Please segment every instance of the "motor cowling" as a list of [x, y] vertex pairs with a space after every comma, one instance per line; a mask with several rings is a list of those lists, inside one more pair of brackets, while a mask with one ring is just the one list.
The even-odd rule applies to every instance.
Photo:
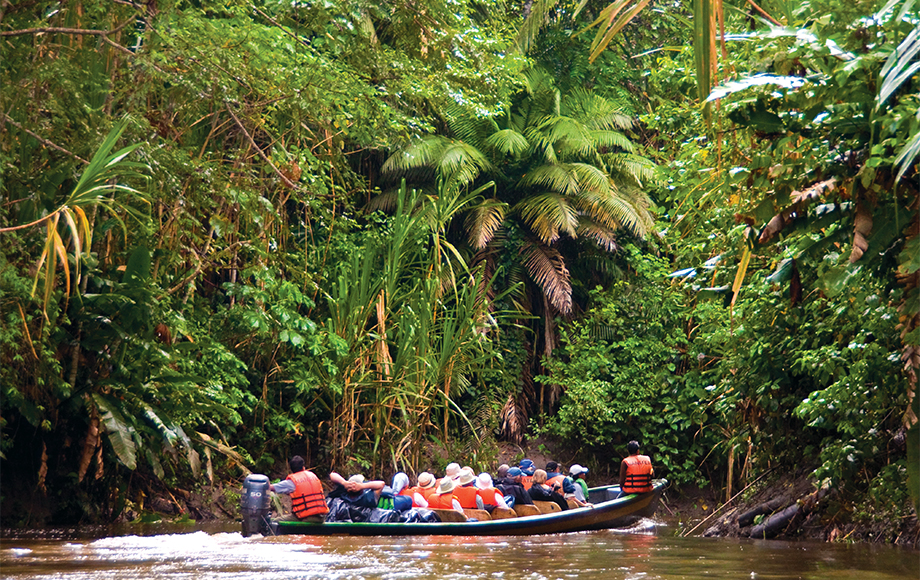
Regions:
[[241, 498], [242, 530], [243, 537], [248, 537], [256, 533], [266, 535], [269, 519], [270, 510], [269, 481], [267, 476], [260, 474], [251, 474], [244, 480]]

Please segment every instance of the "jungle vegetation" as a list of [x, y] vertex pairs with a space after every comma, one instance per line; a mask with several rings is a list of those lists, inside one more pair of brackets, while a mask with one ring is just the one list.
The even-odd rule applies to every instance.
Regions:
[[[913, 0], [863, 3], [821, 0], [740, 1], [465, 0], [280, 2], [0, 0], [0, 449], [4, 525], [115, 520], [147, 490], [231, 482], [250, 471], [273, 472], [294, 452], [316, 467], [378, 474], [436, 468], [446, 454], [491, 468], [497, 444], [542, 436], [562, 441], [583, 464], [615, 470], [627, 440], [637, 437], [674, 485], [713, 485], [728, 497], [767, 471], [806, 471], [840, 493], [840, 518], [899, 518], [915, 510], [920, 485], [917, 380], [920, 358], [920, 13]], [[22, 489], [49, 497], [47, 514], [35, 515], [17, 502]]]

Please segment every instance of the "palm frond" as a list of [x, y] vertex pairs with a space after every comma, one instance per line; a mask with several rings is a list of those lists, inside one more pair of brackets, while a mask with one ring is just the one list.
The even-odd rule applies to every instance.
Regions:
[[577, 232], [578, 236], [591, 239], [595, 242], [600, 249], [607, 252], [615, 252], [618, 248], [614, 231], [606, 226], [586, 217], [579, 218]]
[[619, 131], [608, 129], [593, 129], [590, 134], [595, 148], [619, 148], [632, 154], [635, 150], [635, 144], [625, 135]]
[[614, 153], [603, 156], [609, 171], [614, 178], [622, 176], [632, 181], [636, 187], [641, 187], [645, 184], [657, 182], [658, 178], [657, 167], [654, 162], [642, 156], [630, 153]]
[[616, 104], [586, 89], [578, 88], [566, 94], [562, 104], [562, 114], [578, 119], [594, 130], [626, 130], [634, 127], [634, 120], [629, 116], [620, 112]]
[[554, 192], [546, 192], [529, 196], [517, 204], [514, 209], [530, 227], [535, 234], [546, 244], [553, 244], [559, 237], [560, 231], [574, 237], [577, 224], [577, 213], [575, 209], [564, 196]]
[[519, 185], [544, 187], [554, 192], [564, 195], [574, 195], [584, 190], [607, 192], [611, 189], [608, 175], [593, 165], [582, 163], [569, 163], [567, 164], [546, 164], [539, 166], [521, 178]]
[[516, 42], [519, 51], [525, 53], [529, 51], [538, 35], [541, 28], [546, 22], [551, 11], [555, 6], [558, 0], [533, 0], [530, 8], [530, 12], [526, 15], [523, 23], [517, 33]]
[[483, 250], [493, 238], [495, 233], [501, 226], [504, 220], [507, 204], [497, 199], [493, 198], [484, 201], [469, 211], [466, 220], [466, 228], [470, 245], [477, 250]]
[[593, 220], [607, 228], [613, 230], [622, 227], [638, 237], [643, 238], [650, 232], [653, 226], [653, 221], [647, 205], [643, 205], [642, 198], [644, 194], [628, 189], [622, 189], [615, 192], [611, 191], [607, 193], [592, 191], [583, 191], [574, 197], [573, 203], [578, 209]]
[[526, 240], [521, 249], [524, 266], [531, 277], [544, 294], [551, 305], [559, 312], [564, 315], [568, 315], [572, 308], [572, 290], [569, 272], [561, 255], [557, 250], [546, 245]]
[[442, 136], [428, 136], [416, 140], [390, 156], [384, 163], [382, 167], [383, 172], [401, 174], [414, 169], [433, 168], [441, 153], [446, 147], [447, 138]]
[[530, 144], [524, 135], [513, 129], [509, 128], [496, 131], [484, 140], [484, 145], [488, 148], [503, 154], [518, 157], [530, 147]]

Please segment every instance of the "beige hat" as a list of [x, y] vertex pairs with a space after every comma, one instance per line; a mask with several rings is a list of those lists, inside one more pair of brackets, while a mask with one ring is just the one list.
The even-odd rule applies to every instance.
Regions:
[[478, 487], [481, 489], [488, 489], [493, 487], [493, 481], [489, 473], [483, 472], [478, 477]]
[[449, 463], [445, 469], [445, 477], [450, 478], [454, 478], [458, 476], [461, 469], [459, 463]]
[[364, 483], [365, 479], [363, 475], [359, 474], [355, 474], [350, 477], [348, 481], [360, 484]]
[[464, 486], [475, 481], [476, 477], [472, 472], [462, 471], [459, 477], [459, 484]]
[[449, 493], [453, 491], [455, 487], [454, 481], [448, 477], [442, 479], [437, 491], [438, 495], [441, 495]]
[[435, 478], [431, 473], [427, 472], [423, 472], [418, 475], [418, 486], [425, 489], [429, 488], [434, 487], [435, 483]]

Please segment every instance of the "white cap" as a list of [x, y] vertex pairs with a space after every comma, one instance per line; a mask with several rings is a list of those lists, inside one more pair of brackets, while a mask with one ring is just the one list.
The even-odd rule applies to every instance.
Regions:
[[570, 473], [572, 476], [576, 476], [580, 474], [588, 473], [589, 471], [588, 469], [578, 464], [573, 464], [570, 469]]

